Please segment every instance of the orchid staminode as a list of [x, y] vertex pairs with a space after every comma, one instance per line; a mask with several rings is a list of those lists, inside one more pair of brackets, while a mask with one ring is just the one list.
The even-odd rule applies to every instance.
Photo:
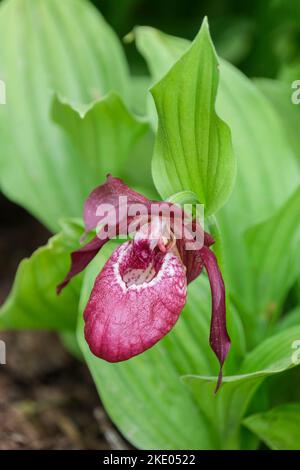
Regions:
[[[230, 341], [226, 327], [225, 287], [216, 257], [209, 247], [215, 242], [210, 235], [204, 231], [196, 219], [192, 220], [191, 228], [187, 229], [183, 209], [168, 202], [151, 201], [138, 192], [132, 190], [119, 179], [109, 175], [106, 182], [94, 190], [87, 199], [84, 208], [84, 220], [86, 233], [100, 227], [97, 234], [90, 242], [72, 253], [70, 270], [61, 284], [57, 288], [58, 293], [67, 285], [71, 278], [83, 270], [96, 255], [106, 242], [115, 236], [127, 235], [134, 226], [135, 236], [116, 248], [97, 277], [87, 305], [84, 312], [85, 328], [85, 337], [93, 354], [109, 362], [117, 362], [127, 360], [147, 350], [165, 336], [175, 325], [184, 307], [187, 297], [187, 284], [198, 277], [204, 266], [208, 274], [212, 296], [212, 311], [210, 335], [210, 344], [220, 363], [220, 370], [217, 386], [218, 390], [222, 379], [222, 367], [230, 347]], [[162, 211], [163, 206], [171, 209], [172, 216], [167, 220]], [[127, 200], [125, 212], [122, 200]], [[136, 204], [139, 210], [137, 215]]]

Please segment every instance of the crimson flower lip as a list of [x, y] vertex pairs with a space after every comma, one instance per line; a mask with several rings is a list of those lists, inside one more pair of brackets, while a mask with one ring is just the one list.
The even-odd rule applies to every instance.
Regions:
[[[134, 238], [116, 248], [97, 277], [87, 305], [84, 312], [85, 328], [85, 338], [92, 352], [98, 357], [111, 362], [123, 361], [143, 352], [151, 347], [166, 335], [173, 328], [179, 317], [187, 300], [187, 285], [199, 276], [204, 266], [208, 275], [212, 296], [212, 312], [210, 334], [210, 344], [220, 363], [220, 369], [216, 391], [222, 383], [222, 368], [230, 347], [230, 341], [226, 326], [225, 286], [216, 258], [210, 247], [214, 242], [211, 236], [203, 230], [199, 223], [194, 218], [190, 229], [186, 230], [182, 223], [184, 212], [176, 205], [171, 219], [167, 221], [161, 214], [162, 205], [171, 203], [149, 200], [124, 184], [122, 180], [108, 175], [106, 182], [94, 190], [87, 199], [84, 208], [84, 220], [86, 233], [100, 226], [98, 234], [88, 243], [71, 254], [71, 267], [65, 278], [57, 288], [58, 294], [74, 276], [83, 270], [96, 255], [106, 242], [117, 235], [127, 235], [129, 226], [133, 224], [136, 229]], [[143, 215], [130, 215], [130, 211], [136, 203], [145, 207]], [[98, 209], [102, 204], [115, 210], [109, 211], [103, 226], [103, 214]], [[128, 209], [125, 220], [120, 197], [126, 197]], [[158, 208], [157, 215], [153, 216], [152, 207]], [[180, 238], [178, 234], [178, 227], [182, 229]], [[203, 242], [198, 245], [199, 237]]]

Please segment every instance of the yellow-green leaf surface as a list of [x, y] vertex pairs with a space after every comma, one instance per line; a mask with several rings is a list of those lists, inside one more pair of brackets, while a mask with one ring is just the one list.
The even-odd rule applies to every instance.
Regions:
[[[227, 266], [231, 281], [231, 290], [250, 312], [255, 310], [255, 302], [256, 298], [251, 285], [254, 273], [251, 269], [251, 261], [248, 257], [243, 237], [244, 232], [250, 227], [270, 217], [284, 204], [297, 188], [300, 182], [300, 173], [298, 165], [279, 118], [273, 107], [252, 82], [231, 65], [223, 63], [221, 67], [221, 78], [217, 109], [222, 117], [228, 122], [232, 130], [234, 148], [237, 158], [237, 175], [235, 187], [228, 202], [218, 215], [224, 244]], [[232, 253], [239, 254], [232, 257]], [[252, 329], [253, 324], [248, 330]]]
[[224, 377], [222, 385], [217, 394], [214, 393], [215, 389], [215, 382], [216, 378], [201, 376], [183, 376], [182, 380], [191, 391], [201, 411], [211, 425], [218, 440], [218, 449], [243, 449], [241, 421], [254, 394], [264, 378], [255, 375], [246, 379], [242, 376], [238, 377], [234, 376]]
[[253, 290], [255, 298], [255, 302], [258, 315], [262, 315], [267, 323], [277, 316], [289, 289], [300, 274], [300, 256], [299, 252], [300, 234], [300, 186], [283, 206], [268, 220], [251, 228], [246, 234], [246, 240], [252, 270], [254, 271], [253, 284]]
[[207, 23], [205, 19], [200, 31], [186, 53], [174, 64], [170, 70], [151, 90], [158, 114], [158, 130], [153, 159], [153, 176], [154, 182], [163, 199], [174, 193], [186, 190], [192, 191], [197, 195], [200, 202], [204, 204], [206, 216], [216, 212], [225, 202], [228, 198], [232, 189], [235, 175], [235, 161], [232, 149], [230, 131], [227, 125], [216, 115], [215, 106], [219, 77], [217, 57], [210, 37]]
[[280, 405], [266, 412], [248, 416], [243, 422], [246, 427], [258, 436], [269, 447], [274, 450], [300, 450], [300, 440], [299, 436], [300, 424], [300, 403], [290, 403], [288, 404]]
[[266, 377], [281, 373], [297, 365], [293, 359], [293, 354], [295, 351], [293, 348], [294, 342], [300, 338], [300, 326], [299, 325], [287, 329], [269, 338], [263, 342], [247, 355], [236, 375], [224, 377], [222, 386], [217, 395], [215, 402], [210, 402], [205, 398], [213, 391], [216, 378], [207, 376], [187, 375], [182, 378], [183, 382], [192, 390], [194, 396], [198, 401], [199, 407], [213, 425], [223, 448], [240, 448], [241, 444], [241, 421], [254, 394], [258, 387]]
[[158, 82], [168, 71], [183, 53], [186, 52], [190, 45], [190, 41], [183, 38], [168, 35], [154, 28], [145, 26], [144, 26], [134, 28], [134, 36], [138, 50], [144, 56], [147, 61], [148, 67], [153, 81]]
[[58, 297], [56, 293], [56, 286], [61, 282], [69, 268], [70, 262], [70, 254], [79, 244], [79, 239], [83, 232], [82, 224], [75, 221], [62, 223], [62, 231], [50, 239], [47, 244], [35, 251], [31, 257], [23, 260], [19, 265], [13, 287], [6, 301], [0, 308], [0, 329], [45, 329], [62, 331], [63, 330], [74, 330], [76, 324], [79, 298], [82, 279], [79, 275], [68, 285]]
[[[128, 182], [127, 170], [133, 163], [134, 150], [137, 142], [148, 130], [148, 125], [141, 120], [134, 117], [128, 110], [119, 96], [111, 92], [101, 100], [96, 102], [81, 113], [73, 109], [71, 105], [56, 98], [53, 103], [52, 112], [53, 119], [65, 132], [69, 138], [72, 154], [76, 155], [76, 161], [80, 163], [82, 174], [78, 189], [86, 197], [91, 189], [104, 182], [108, 173], [122, 177]], [[146, 148], [140, 156], [140, 165], [147, 164], [147, 159], [151, 154]]]
[[[164, 74], [166, 74], [171, 67], [182, 54], [187, 50], [191, 42], [185, 39], [173, 36], [170, 36], [154, 28], [146, 26], [135, 27], [133, 36], [138, 50], [146, 60], [151, 76], [152, 85], [160, 80]], [[146, 106], [147, 104], [146, 110], [148, 117], [153, 129], [157, 130], [158, 120], [154, 101], [152, 95], [148, 92]]]
[[[80, 216], [87, 189], [82, 183], [84, 173], [87, 169], [85, 161], [78, 159], [76, 154], [72, 153], [69, 141], [61, 130], [51, 122], [50, 113], [51, 102], [54, 92], [64, 97], [76, 107], [101, 99], [109, 90], [117, 91], [128, 103], [131, 93], [128, 83], [128, 74], [125, 59], [116, 36], [95, 8], [87, 0], [6, 0], [0, 4], [0, 79], [6, 83], [7, 103], [0, 107], [0, 183], [2, 191], [11, 199], [24, 206], [53, 230], [58, 228], [58, 219], [63, 216]], [[93, 190], [93, 180], [88, 189]]]
[[286, 313], [275, 326], [276, 331], [278, 332], [290, 327], [300, 325], [300, 304], [299, 306]]
[[[300, 116], [300, 105], [293, 103], [292, 99], [296, 89], [291, 86], [292, 82], [282, 82], [278, 80], [262, 79], [263, 78], [254, 80], [256, 85], [268, 99], [277, 112], [281, 120], [282, 125], [286, 132], [289, 141], [300, 164], [300, 147], [299, 138]], [[297, 91], [297, 92], [299, 96], [299, 91]]]

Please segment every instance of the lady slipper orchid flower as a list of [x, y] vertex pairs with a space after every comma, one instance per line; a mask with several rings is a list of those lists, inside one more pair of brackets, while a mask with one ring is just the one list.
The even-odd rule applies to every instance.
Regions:
[[[94, 190], [87, 199], [84, 208], [84, 220], [86, 233], [100, 226], [97, 235], [90, 242], [72, 253], [70, 270], [61, 284], [56, 288], [58, 293], [67, 285], [71, 278], [83, 270], [96, 255], [106, 242], [116, 236], [128, 235], [131, 225], [135, 228], [135, 237], [116, 248], [97, 277], [84, 313], [85, 327], [85, 338], [93, 354], [110, 362], [124, 361], [150, 348], [167, 334], [175, 325], [186, 302], [187, 294], [187, 284], [198, 277], [204, 266], [208, 274], [212, 296], [212, 311], [210, 335], [210, 344], [220, 363], [220, 371], [217, 386], [218, 390], [222, 379], [222, 367], [230, 347], [230, 341], [226, 327], [225, 288], [215, 255], [209, 248], [215, 242], [210, 235], [204, 231], [196, 220], [192, 220], [192, 229], [186, 230], [182, 221], [185, 215], [181, 208], [167, 202], [151, 201], [128, 187], [120, 180], [109, 175], [106, 182]], [[168, 221], [162, 210], [163, 206], [173, 210]], [[200, 235], [202, 242], [198, 247], [195, 241]], [[191, 249], [188, 242], [196, 244]]]

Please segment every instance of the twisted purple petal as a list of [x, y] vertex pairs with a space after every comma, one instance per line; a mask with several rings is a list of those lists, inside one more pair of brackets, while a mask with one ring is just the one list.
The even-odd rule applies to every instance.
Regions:
[[222, 368], [225, 360], [230, 348], [230, 340], [226, 326], [226, 313], [225, 292], [225, 288], [221, 272], [218, 266], [217, 260], [213, 252], [208, 247], [204, 246], [201, 251], [202, 258], [209, 278], [212, 296], [212, 312], [210, 334], [210, 344], [220, 363], [220, 369], [216, 389], [217, 393], [222, 381]]

